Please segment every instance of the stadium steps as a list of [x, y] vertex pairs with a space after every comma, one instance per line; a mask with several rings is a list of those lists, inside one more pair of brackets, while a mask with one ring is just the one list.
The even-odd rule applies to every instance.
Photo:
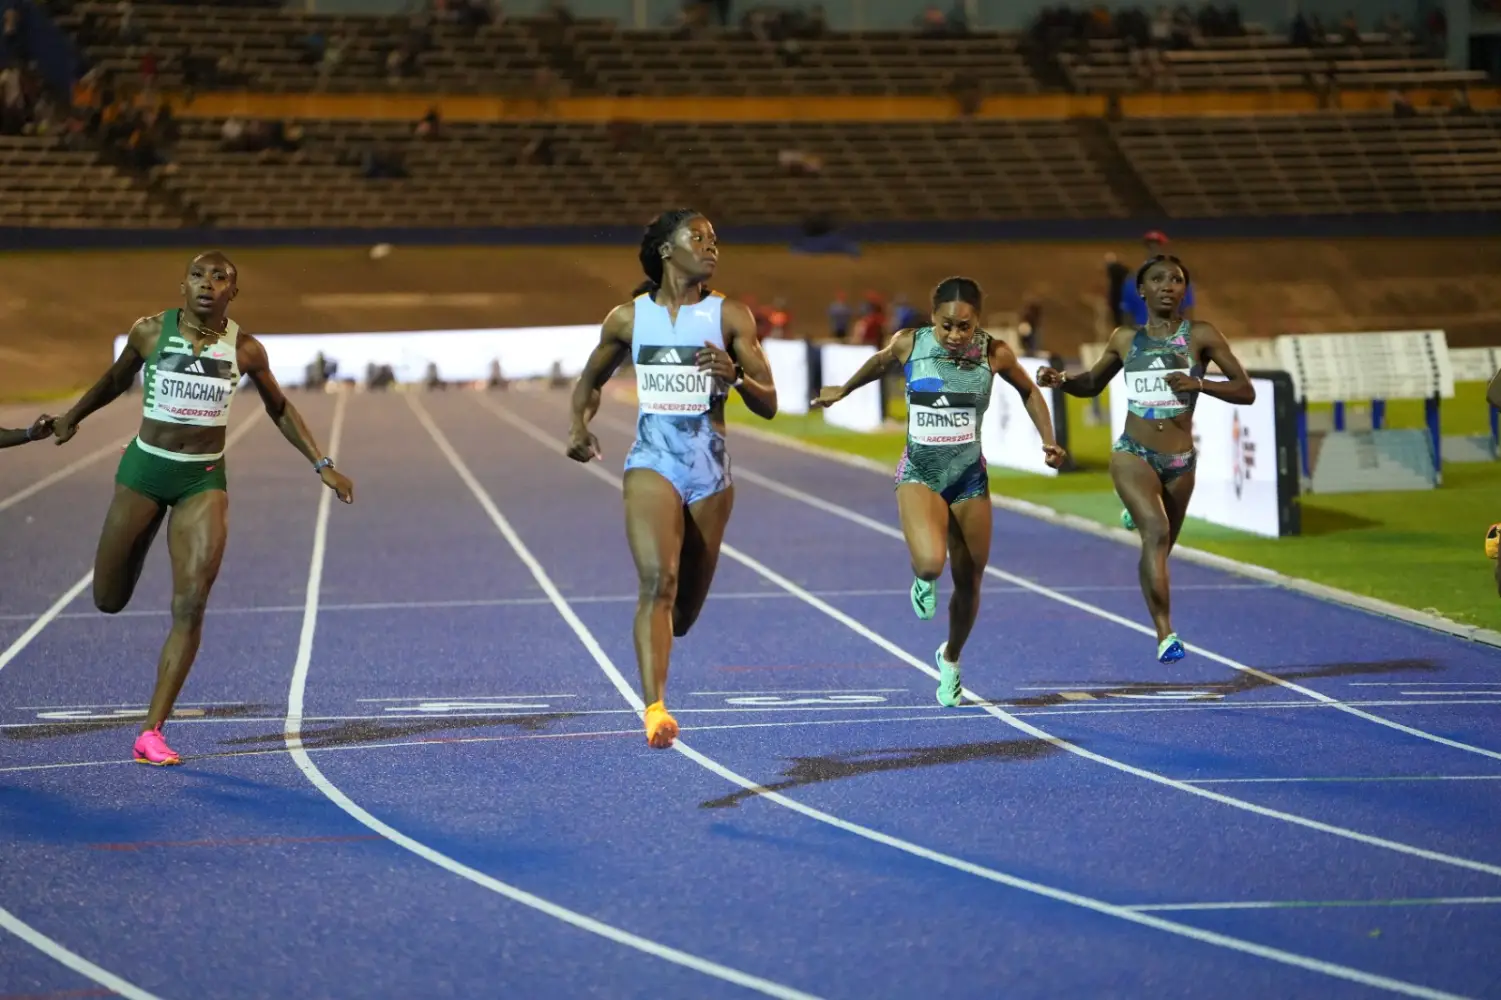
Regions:
[[1163, 214], [1163, 208], [1139, 176], [1130, 162], [1117, 144], [1105, 120], [1090, 118], [1077, 118], [1074, 123], [1080, 142], [1091, 158], [1102, 170], [1115, 195], [1131, 216], [1157, 216]]

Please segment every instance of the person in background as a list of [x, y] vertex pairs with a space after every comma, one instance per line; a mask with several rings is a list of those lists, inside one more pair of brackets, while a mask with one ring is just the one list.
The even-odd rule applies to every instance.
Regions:
[[847, 301], [847, 294], [841, 289], [836, 294], [828, 309], [829, 334], [834, 340], [843, 341], [848, 338], [852, 319], [852, 312]]
[[[1129, 318], [1131, 324], [1139, 328], [1148, 324], [1149, 311], [1134, 282], [1123, 282], [1119, 297], [1120, 311], [1123, 315], [1118, 325], [1124, 325]], [[1144, 234], [1143, 239], [1146, 259], [1150, 259], [1168, 253], [1169, 238], [1161, 231], [1153, 230]], [[1181, 311], [1184, 318], [1191, 319], [1194, 302], [1194, 291], [1190, 286], [1181, 306]]]
[[1120, 326], [1124, 320], [1123, 303], [1123, 294], [1131, 269], [1121, 262], [1114, 252], [1105, 253], [1105, 267], [1107, 279], [1106, 303], [1111, 316], [1111, 329]]

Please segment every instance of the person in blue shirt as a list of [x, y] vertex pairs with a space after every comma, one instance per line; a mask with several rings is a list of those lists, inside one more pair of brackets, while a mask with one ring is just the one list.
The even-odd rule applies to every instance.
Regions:
[[[1123, 317], [1117, 322], [1124, 324], [1129, 317], [1130, 324], [1138, 328], [1146, 326], [1149, 318], [1149, 310], [1134, 281], [1124, 281], [1122, 287], [1118, 306]], [[1160, 231], [1153, 230], [1146, 233], [1143, 237], [1147, 261], [1167, 253], [1168, 237]], [[1182, 303], [1182, 310], [1185, 318], [1191, 318], [1191, 311], [1194, 305], [1193, 289], [1190, 285]]]

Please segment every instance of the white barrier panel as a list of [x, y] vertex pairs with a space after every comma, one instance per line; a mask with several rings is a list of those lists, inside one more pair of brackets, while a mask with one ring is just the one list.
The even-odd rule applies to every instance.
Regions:
[[[826, 422], [834, 426], [856, 431], [871, 432], [881, 429], [883, 422], [880, 383], [876, 381], [858, 389], [841, 401], [822, 411]], [[820, 347], [823, 385], [836, 386], [846, 383], [877, 350], [871, 345], [829, 344]]]
[[806, 341], [770, 338], [760, 341], [768, 361], [777, 390], [778, 413], [800, 415], [808, 413], [811, 392], [808, 356], [809, 347]]
[[1282, 368], [1292, 376], [1299, 401], [1313, 402], [1338, 402], [1352, 400], [1421, 400], [1436, 396], [1446, 399], [1454, 397], [1454, 375], [1444, 330], [1288, 335], [1276, 339]]
[[[1280, 512], [1278, 490], [1275, 384], [1270, 379], [1252, 378], [1257, 400], [1249, 406], [1232, 405], [1207, 395], [1200, 395], [1193, 418], [1194, 438], [1198, 452], [1195, 488], [1187, 514], [1202, 520], [1269, 537], [1280, 536]], [[1120, 375], [1110, 383], [1112, 442], [1122, 433], [1128, 411]]]
[[[1004, 467], [1050, 476], [1057, 476], [1059, 471], [1046, 466], [1042, 440], [1021, 398], [1007, 382], [997, 376], [992, 382], [991, 401], [982, 422], [982, 450], [987, 463]], [[1035, 381], [1038, 370], [1049, 363], [1045, 358], [1020, 357], [1019, 363]], [[1040, 394], [1049, 407], [1049, 420], [1053, 421], [1051, 405], [1052, 390], [1039, 389]]]
[[[577, 376], [600, 337], [598, 325], [558, 327], [324, 334], [256, 334], [266, 350], [273, 374], [283, 384], [294, 385], [304, 382], [307, 368], [319, 353], [339, 365], [336, 377], [364, 381], [367, 364], [390, 365], [399, 382], [418, 382], [425, 378], [429, 363], [436, 364], [440, 379], [457, 382], [488, 379], [492, 362], [498, 360], [507, 379], [546, 377], [557, 363], [565, 377]], [[115, 358], [124, 348], [127, 338], [115, 338]]]
[[1501, 367], [1501, 348], [1490, 347], [1478, 348], [1450, 348], [1449, 353], [1454, 382], [1489, 382]]

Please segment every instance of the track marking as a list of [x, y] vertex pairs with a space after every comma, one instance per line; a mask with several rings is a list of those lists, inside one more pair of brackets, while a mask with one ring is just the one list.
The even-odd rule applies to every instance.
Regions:
[[[25, 923], [5, 909], [0, 908], [0, 926], [59, 963], [130, 1000], [162, 1000], [96, 965]], [[91, 583], [94, 575], [91, 569], [44, 612], [37, 620], [0, 655], [0, 670], [12, 662], [61, 611]], [[238, 440], [256, 423], [260, 411], [252, 411], [251, 415], [226, 438], [226, 447]], [[60, 474], [54, 475], [6, 501], [7, 505], [35, 492]], [[64, 472], [92, 461], [118, 446], [112, 445], [65, 468]]]
[[[94, 572], [91, 568], [84, 576], [69, 588], [24, 632], [0, 655], [0, 671], [8, 665], [54, 620], [59, 617], [65, 608], [93, 582]], [[225, 444], [226, 450], [256, 424], [261, 411], [257, 410], [244, 420], [236, 430], [227, 436]]]
[[1380, 783], [1446, 781], [1490, 781], [1501, 780], [1501, 774], [1491, 775], [1404, 775], [1382, 776], [1323, 776], [1239, 778], [1219, 779], [1185, 779], [1186, 784], [1279, 784], [1308, 783]]
[[[593, 730], [563, 733], [545, 733], [497, 736], [462, 736], [326, 747], [304, 747], [306, 753], [335, 753], [457, 744], [473, 744], [580, 739], [614, 736], [638, 736], [639, 728], [621, 730]], [[770, 728], [823, 726], [872, 725], [934, 721], [949, 722], [982, 720], [981, 714], [957, 715], [824, 719], [793, 722], [686, 725], [680, 728], [684, 732], [710, 732]], [[126, 757], [107, 760], [83, 761], [0, 767], [0, 774], [8, 773], [122, 765], [134, 763]], [[191, 755], [184, 759], [193, 761], [290, 754], [286, 747], [263, 750], [241, 750]], [[627, 709], [620, 712], [637, 715], [634, 711]]]
[[[584, 931], [663, 960], [779, 1000], [819, 1000], [815, 996], [675, 949], [558, 905], [476, 870], [398, 831], [362, 808], [323, 775], [302, 744], [302, 718], [315, 634], [327, 542], [327, 528], [333, 493], [325, 489], [320, 499], [309, 568], [304, 617], [289, 694], [284, 736], [287, 749], [297, 766], [316, 789], [357, 822], [418, 857], [493, 892]], [[348, 396], [341, 395], [335, 410], [329, 450], [335, 452], [341, 439]], [[421, 420], [426, 415], [409, 395], [408, 399]]]
[[[1275, 588], [1307, 596], [1332, 604], [1492, 646], [1501, 646], [1501, 632], [1459, 623], [1438, 615], [1271, 570], [1265, 567], [1225, 557], [1181, 543], [1174, 548], [1173, 558], [1267, 583]], [[1043, 505], [1000, 494], [991, 495], [993, 507], [1137, 549], [1140, 537], [1121, 528], [1109, 526]], [[892, 474], [888, 466], [863, 457], [796, 439], [784, 434], [749, 425], [736, 424], [735, 433], [786, 450], [802, 453], [830, 462], [888, 477]]]
[[4, 511], [107, 456], [111, 454], [118, 454], [129, 442], [134, 435], [131, 435], [102, 447], [78, 459], [29, 486], [7, 497], [0, 501], [0, 513]]
[[1501, 897], [1444, 897], [1378, 900], [1301, 901], [1297, 900], [1187, 903], [1136, 905], [1126, 907], [1136, 912], [1157, 912], [1336, 908], [1400, 907], [1446, 905], [1490, 905], [1501, 904]]
[[[1046, 709], [1021, 709], [1011, 713], [1018, 717], [1118, 715], [1171, 712], [1293, 710], [1325, 709], [1333, 706], [1307, 702], [1254, 702], [1223, 704], [1173, 704], [1145, 707], [1097, 707], [1080, 703], [1071, 708], [1061, 705]], [[891, 711], [895, 710], [943, 712], [948, 715], [980, 715], [989, 703], [978, 700], [954, 709], [944, 709], [940, 706], [922, 704], [866, 706], [852, 705], [798, 706], [783, 705], [772, 708], [741, 706], [730, 708], [680, 708], [673, 711], [683, 714], [753, 714], [773, 711], [810, 712]], [[445, 718], [512, 718], [530, 713], [508, 710], [491, 712], [472, 712], [363, 715], [304, 715], [306, 722], [363, 721]], [[94, 725], [102, 721], [126, 721], [146, 710], [137, 708], [134, 715], [114, 714], [7, 723], [0, 723], [0, 730]], [[173, 715], [173, 724], [214, 724], [283, 723], [285, 718], [248, 716], [223, 718]], [[630, 709], [561, 709], [569, 714], [580, 716], [622, 714]], [[1371, 702], [1362, 704], [1385, 706], [1407, 703]], [[1493, 705], [1501, 701], [1459, 703]], [[1226, 781], [1237, 781], [1242, 779], [1216, 779]]]
[[0, 907], [0, 929], [6, 930], [56, 961], [119, 995], [127, 1000], [163, 1000], [158, 996], [136, 986], [91, 962], [38, 931], [4, 909]]
[[[1414, 846], [1264, 806], [1200, 787], [1091, 751], [1037, 727], [987, 701], [966, 686], [962, 695], [979, 703], [981, 709], [1014, 729], [1085, 759], [1182, 792], [1259, 815], [1402, 854], [1501, 877], [1500, 866]], [[745, 553], [726, 543], [720, 551], [841, 624], [937, 681], [939, 676], [937, 669]], [[560, 455], [566, 448], [566, 443], [486, 399], [476, 403]], [[878, 531], [902, 537], [899, 531], [811, 496], [811, 506], [828, 507]], [[621, 489], [621, 480], [591, 461], [579, 468]], [[1097, 608], [1093, 611], [1136, 629], [1141, 627]], [[1365, 715], [1319, 695], [1319, 703]], [[1059, 594], [1057, 599], [1089, 609], [1094, 607]], [[1046, 593], [1046, 589], [1007, 574], [1010, 578]], [[737, 468], [737, 477], [746, 474]], [[1282, 684], [1297, 689], [1296, 685]]]
[[[766, 788], [689, 747], [680, 739], [673, 748], [699, 765], [761, 798], [823, 823], [914, 856], [1006, 886], [1183, 937], [1333, 977], [1411, 996], [1453, 998], [1452, 994], [1163, 919], [975, 864], [843, 819]], [[435, 425], [425, 420], [430, 434], [508, 543], [532, 573], [605, 675], [633, 708], [644, 712], [644, 703], [575, 612], [487, 493]], [[561, 453], [564, 443], [484, 399], [478, 403]], [[622, 481], [590, 462], [581, 467], [619, 489]], [[749, 559], [726, 543], [721, 551], [741, 561]]]
[[[478, 608], [515, 606], [551, 606], [546, 597], [512, 597], [504, 598], [333, 604], [320, 607], [320, 613]], [[209, 608], [208, 615], [281, 614], [301, 614], [304, 609], [298, 604], [244, 607]], [[770, 590], [755, 592], [729, 592], [710, 596], [710, 600], [786, 600], [791, 595]], [[908, 596], [908, 590], [884, 589], [857, 589], [850, 590], [818, 591], [823, 596], [834, 597]], [[575, 604], [611, 603], [636, 603], [638, 594], [618, 595], [595, 595], [570, 598]], [[170, 615], [170, 609], [126, 609], [111, 617], [164, 617]], [[55, 617], [62, 619], [100, 619], [101, 613], [94, 611], [62, 613]], [[31, 613], [0, 613], [0, 621], [29, 620], [35, 616]], [[998, 593], [1019, 588], [997, 588]]]
[[[1288, 689], [1364, 720], [1417, 738], [1500, 761], [1501, 753], [1455, 740], [1399, 723], [1345, 704], [1323, 693], [1250, 666], [1192, 643], [1186, 643], [1186, 648], [1197, 655], [1263, 681]], [[735, 476], [781, 495], [896, 539], [903, 539], [900, 530], [837, 504], [736, 465]], [[1153, 629], [1053, 589], [988, 565], [985, 573], [1037, 594], [1155, 639], [1156, 633]], [[937, 673], [924, 665], [926, 671]]]

